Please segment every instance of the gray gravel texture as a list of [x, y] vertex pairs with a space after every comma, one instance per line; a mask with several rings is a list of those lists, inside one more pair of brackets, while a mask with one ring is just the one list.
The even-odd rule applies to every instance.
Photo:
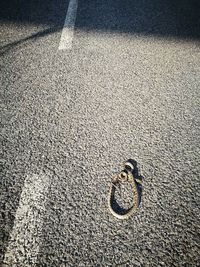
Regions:
[[[9, 267], [44, 266], [52, 267], [77, 266], [176, 266], [195, 267], [200, 265], [199, 249], [200, 221], [199, 205], [200, 195], [199, 174], [200, 92], [200, 61], [199, 20], [196, 15], [199, 10], [199, 1], [133, 1], [129, 0], [123, 1], [88, 0], [79, 2], [73, 47], [72, 51], [57, 51], [68, 2], [62, 1], [8, 1], [3, 7], [0, 31], [2, 35], [1, 48], [2, 138], [2, 168], [0, 207], [1, 211], [0, 237], [1, 241], [1, 263], [3, 260], [15, 220], [15, 216], [26, 177], [45, 175], [50, 181], [43, 214], [43, 228], [38, 230], [39, 239], [31, 235], [25, 240], [16, 240], [16, 259], [8, 263]], [[142, 200], [138, 213], [128, 221], [120, 221], [111, 216], [107, 209], [107, 196], [109, 183], [113, 174], [121, 168], [122, 161], [133, 157], [138, 163], [139, 171], [144, 178]], [[29, 241], [31, 245], [37, 240], [39, 249], [36, 263], [30, 258], [31, 253], [24, 244]], [[33, 223], [37, 226], [37, 219]]]

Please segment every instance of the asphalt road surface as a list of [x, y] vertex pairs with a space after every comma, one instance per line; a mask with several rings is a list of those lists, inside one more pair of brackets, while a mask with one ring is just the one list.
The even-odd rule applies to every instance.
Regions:
[[[200, 265], [200, 213], [199, 209], [200, 193], [199, 175], [200, 151], [200, 5], [198, 0], [152, 0], [86, 0], [71, 0], [71, 6], [68, 10], [69, 1], [63, 0], [26, 1], [8, 0], [1, 5], [1, 45], [0, 49], [1, 57], [2, 143], [0, 209], [0, 231], [1, 265], [12, 267], [44, 266], [48, 267], [81, 266], [136, 266], [153, 267], [165, 266], [195, 267]], [[131, 158], [137, 161], [139, 172], [144, 178], [140, 208], [136, 215], [126, 221], [117, 220], [107, 210], [107, 197], [110, 180], [113, 174], [120, 170], [122, 162]]]

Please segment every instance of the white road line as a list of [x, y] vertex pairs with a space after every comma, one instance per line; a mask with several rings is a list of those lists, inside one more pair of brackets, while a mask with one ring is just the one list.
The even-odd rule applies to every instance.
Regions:
[[41, 238], [43, 233], [43, 227], [45, 212], [45, 205], [50, 182], [49, 177], [44, 175], [34, 175], [32, 176], [28, 176], [25, 181], [16, 215], [13, 228], [8, 246], [5, 255], [3, 263], [3, 267], [9, 266], [16, 267], [26, 266], [27, 267], [31, 266], [35, 266], [37, 260], [37, 256], [39, 251]]
[[72, 44], [74, 32], [74, 28], [76, 19], [76, 15], [78, 6], [78, 0], [70, 0], [67, 13], [64, 24], [60, 41], [59, 48], [58, 48], [59, 50], [70, 49], [72, 48]]

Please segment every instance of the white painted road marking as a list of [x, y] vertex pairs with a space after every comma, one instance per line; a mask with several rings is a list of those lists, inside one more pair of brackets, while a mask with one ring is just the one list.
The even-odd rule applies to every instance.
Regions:
[[58, 50], [70, 49], [72, 48], [72, 44], [74, 32], [74, 28], [76, 19], [76, 15], [78, 6], [78, 0], [70, 0], [67, 13], [64, 24], [63, 28], [60, 42]]
[[49, 188], [50, 180], [48, 176], [42, 175], [35, 175], [31, 176], [28, 176], [25, 181], [16, 215], [14, 224], [10, 239], [5, 255], [3, 263], [3, 267], [7, 266], [18, 267], [25, 266], [27, 267], [32, 266], [36, 263], [39, 250], [40, 243], [43, 231], [44, 218], [46, 211], [45, 206], [47, 195]]

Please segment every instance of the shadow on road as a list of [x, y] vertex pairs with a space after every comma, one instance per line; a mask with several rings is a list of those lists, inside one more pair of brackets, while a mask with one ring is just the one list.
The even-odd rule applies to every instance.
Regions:
[[[79, 0], [76, 24], [76, 28], [86, 31], [96, 31], [122, 34], [123, 33], [149, 36], [173, 37], [194, 40], [200, 40], [200, 1], [196, 0], [139, 0], [108, 0], [89, 0], [85, 1]], [[28, 1], [24, 0], [7, 0], [2, 3], [0, 14], [0, 20], [2, 24], [10, 23], [19, 24], [19, 31], [22, 24], [39, 25], [44, 25], [48, 29], [34, 34], [18, 41], [7, 44], [0, 48], [7, 51], [11, 48], [24, 42], [30, 40], [34, 40], [55, 32], [61, 30], [63, 25], [69, 0], [60, 0], [62, 1], [50, 0], [38, 1], [32, 0]]]
[[52, 27], [54, 28], [49, 28], [42, 31], [38, 32], [26, 37], [16, 41], [10, 43], [2, 46], [0, 48], [0, 55], [2, 55], [7, 52], [11, 49], [15, 47], [16, 46], [21, 45], [21, 44], [31, 40], [34, 41], [35, 41], [39, 38], [41, 38], [45, 36], [56, 32], [59, 31], [60, 28], [58, 27]]

